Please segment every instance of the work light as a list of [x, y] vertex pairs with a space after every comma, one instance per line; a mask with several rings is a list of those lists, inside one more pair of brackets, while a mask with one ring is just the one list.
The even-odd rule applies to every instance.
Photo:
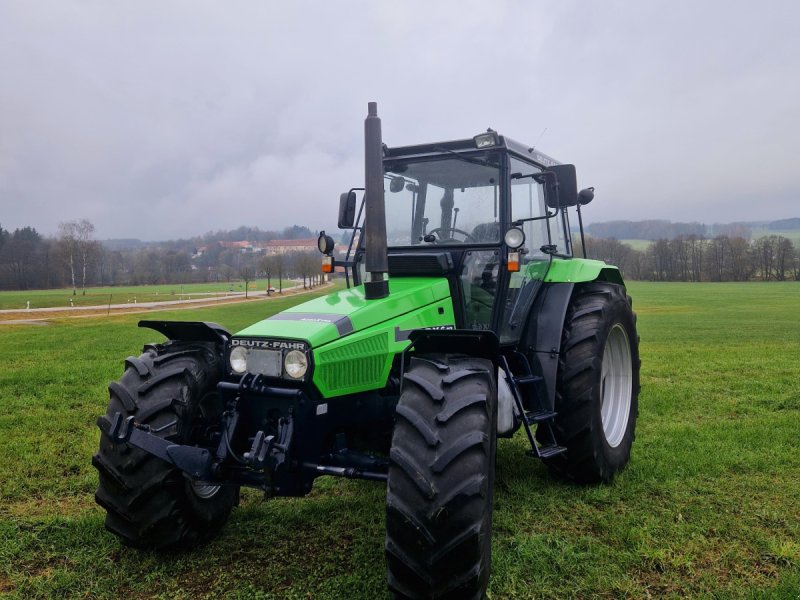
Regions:
[[473, 137], [477, 149], [495, 146], [499, 144], [499, 140], [496, 132], [490, 130], [486, 133], [480, 134]]
[[333, 251], [334, 247], [334, 240], [328, 235], [326, 235], [325, 231], [321, 231], [318, 240], [318, 248], [321, 253], [328, 255]]
[[521, 228], [513, 227], [507, 230], [504, 237], [504, 240], [508, 247], [514, 249], [521, 247], [525, 240], [525, 235]]

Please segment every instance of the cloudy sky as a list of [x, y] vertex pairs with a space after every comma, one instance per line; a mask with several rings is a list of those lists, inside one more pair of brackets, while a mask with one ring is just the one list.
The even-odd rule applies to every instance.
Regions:
[[363, 121], [368, 101], [378, 101], [386, 144], [395, 145], [469, 137], [489, 127], [578, 166], [579, 185], [598, 189], [586, 220], [666, 218], [710, 223], [800, 217], [800, 3], [793, 1], [655, 1], [651, 2], [427, 1], [378, 2], [334, 1], [171, 2], [133, 1], [39, 2], [0, 0], [0, 224], [5, 230], [28, 225], [53, 235], [60, 221], [87, 218], [97, 226], [97, 238], [169, 239], [246, 225], [275, 230], [296, 223], [322, 229], [334, 224], [339, 192], [363, 182]]

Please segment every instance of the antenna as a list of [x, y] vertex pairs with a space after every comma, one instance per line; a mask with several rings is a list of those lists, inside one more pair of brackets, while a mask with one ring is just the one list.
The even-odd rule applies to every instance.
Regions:
[[539, 136], [535, 142], [534, 147], [537, 146], [540, 141], [546, 132], [548, 128], [546, 126], [542, 131]]

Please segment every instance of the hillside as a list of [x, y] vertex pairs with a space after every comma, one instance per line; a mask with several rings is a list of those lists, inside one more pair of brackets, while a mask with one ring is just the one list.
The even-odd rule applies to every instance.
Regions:
[[693, 235], [706, 238], [723, 235], [753, 239], [767, 235], [782, 235], [794, 240], [800, 240], [800, 218], [789, 218], [773, 221], [760, 221], [706, 224], [695, 222], [674, 222], [667, 220], [626, 221], [622, 220], [592, 223], [584, 227], [587, 234], [601, 238], [614, 238], [620, 240], [635, 240], [654, 241], [660, 239], [672, 239], [676, 237]]

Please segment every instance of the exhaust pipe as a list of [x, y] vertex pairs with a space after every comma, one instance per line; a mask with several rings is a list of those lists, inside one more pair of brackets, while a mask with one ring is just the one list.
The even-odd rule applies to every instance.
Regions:
[[368, 114], [365, 121], [365, 223], [364, 227], [366, 256], [366, 270], [370, 275], [370, 281], [365, 281], [365, 296], [367, 300], [384, 298], [389, 295], [388, 280], [384, 278], [388, 270], [387, 241], [385, 211], [382, 132], [380, 119], [377, 114], [377, 102], [368, 102]]

